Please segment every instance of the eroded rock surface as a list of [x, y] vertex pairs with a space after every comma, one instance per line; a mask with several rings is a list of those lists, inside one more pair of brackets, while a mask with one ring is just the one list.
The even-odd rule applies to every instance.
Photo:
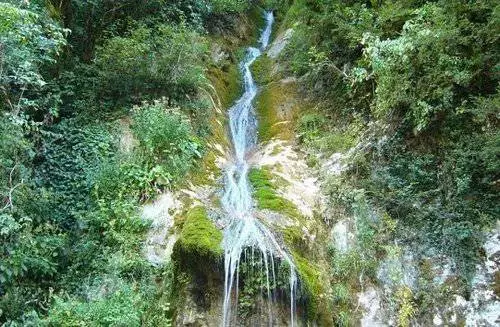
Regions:
[[145, 206], [142, 211], [142, 218], [151, 221], [151, 227], [148, 233], [144, 249], [147, 260], [156, 265], [161, 264], [169, 260], [174, 245], [177, 238], [173, 229], [175, 213], [177, 214], [181, 205], [177, 199], [175, 194], [171, 192], [167, 192], [158, 197], [154, 202]]

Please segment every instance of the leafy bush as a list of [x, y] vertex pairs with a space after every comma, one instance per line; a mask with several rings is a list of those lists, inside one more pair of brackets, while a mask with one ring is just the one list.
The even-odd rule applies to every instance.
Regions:
[[[373, 73], [377, 81], [376, 106], [374, 110], [377, 117], [385, 117], [400, 114], [393, 111], [403, 108], [407, 113], [407, 118], [417, 132], [427, 128], [432, 120], [439, 114], [453, 109], [457, 104], [455, 91], [458, 86], [467, 87], [471, 80], [471, 61], [461, 56], [459, 44], [461, 32], [459, 22], [442, 7], [429, 4], [418, 9], [415, 13], [415, 17], [405, 22], [402, 31], [401, 36], [391, 40], [382, 41], [369, 35], [365, 35], [366, 53]], [[435, 65], [429, 65], [431, 61], [435, 61]]]
[[135, 291], [133, 286], [119, 281], [117, 285], [112, 284], [100, 286], [101, 289], [94, 290], [94, 294], [89, 300], [84, 300], [76, 298], [66, 299], [56, 296], [54, 305], [52, 307], [46, 320], [49, 325], [62, 326], [86, 326], [91, 325], [114, 326], [141, 326], [141, 317], [145, 309], [145, 305], [140, 294]]
[[[59, 100], [57, 93], [53, 93], [47, 84], [46, 65], [53, 64], [66, 44], [65, 34], [66, 30], [63, 29], [43, 11], [39, 13], [30, 10], [22, 9], [15, 5], [7, 3], [0, 3], [0, 43], [2, 47], [0, 78], [0, 84], [2, 88], [2, 107], [8, 109], [16, 120], [25, 124], [29, 124], [28, 115], [40, 121], [44, 114], [57, 115]], [[37, 111], [42, 112], [37, 115]]]
[[75, 217], [80, 216], [89, 209], [90, 204], [88, 200], [92, 187], [91, 177], [95, 170], [116, 151], [114, 137], [111, 132], [113, 128], [111, 125], [87, 123], [82, 119], [68, 119], [45, 131], [45, 136], [40, 155], [41, 162], [36, 171], [39, 186], [46, 188], [55, 195], [52, 219], [64, 226], [69, 228], [74, 222]]
[[235, 12], [241, 12], [249, 8], [250, 4], [250, 1], [246, 0], [210, 0], [208, 1], [211, 6], [214, 13]]
[[141, 156], [144, 160], [150, 166], [154, 164], [161, 166], [167, 174], [168, 181], [177, 180], [185, 174], [193, 165], [196, 159], [201, 157], [201, 143], [193, 133], [190, 123], [177, 109], [167, 108], [161, 103], [153, 104], [135, 108], [134, 119], [132, 129], [139, 142], [139, 151]]
[[345, 304], [350, 302], [351, 296], [348, 288], [345, 284], [338, 283], [334, 285], [333, 290], [333, 298], [336, 303], [341, 304]]
[[97, 49], [95, 62], [100, 74], [101, 86], [101, 92], [104, 96], [116, 99], [122, 97], [129, 100], [137, 100], [147, 94], [164, 95], [176, 100], [184, 100], [186, 94], [195, 94], [201, 83], [205, 81], [202, 60], [207, 49], [204, 40], [195, 32], [181, 26], [158, 25], [153, 29], [145, 27], [136, 28], [127, 36], [119, 36], [108, 39], [104, 44]]

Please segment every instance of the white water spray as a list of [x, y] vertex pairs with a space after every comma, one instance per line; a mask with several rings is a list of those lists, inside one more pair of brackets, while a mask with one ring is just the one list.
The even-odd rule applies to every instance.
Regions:
[[260, 252], [265, 272], [267, 289], [269, 325], [272, 325], [271, 294], [270, 283], [271, 277], [275, 286], [275, 258], [289, 265], [290, 269], [290, 312], [291, 326], [294, 327], [295, 313], [295, 295], [297, 283], [297, 277], [295, 267], [290, 257], [279, 244], [270, 230], [253, 216], [251, 191], [248, 179], [248, 164], [246, 160], [246, 154], [256, 144], [256, 120], [252, 103], [257, 93], [257, 88], [250, 70], [252, 63], [261, 55], [263, 50], [268, 46], [274, 20], [273, 12], [267, 12], [265, 16], [266, 20], [266, 25], [259, 40], [260, 49], [250, 47], [241, 65], [244, 81], [244, 94], [229, 111], [231, 133], [234, 149], [234, 155], [233, 162], [226, 171], [225, 192], [222, 199], [222, 203], [227, 213], [226, 227], [224, 233], [223, 245], [225, 256], [225, 275], [223, 313], [223, 327], [234, 325], [233, 320], [238, 318], [232, 314], [232, 297], [234, 291], [236, 306], [238, 299], [239, 265], [244, 253], [246, 258], [246, 249], [251, 249], [251, 263], [255, 258], [256, 253]]

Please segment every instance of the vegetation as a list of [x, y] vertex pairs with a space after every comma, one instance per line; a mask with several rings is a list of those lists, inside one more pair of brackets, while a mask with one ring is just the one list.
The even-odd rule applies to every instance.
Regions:
[[269, 269], [270, 263], [265, 263], [262, 256], [256, 255], [252, 260], [252, 257], [245, 255], [239, 267], [239, 274], [241, 286], [238, 298], [238, 306], [239, 316], [244, 319], [250, 318], [256, 312], [255, 309], [263, 305], [263, 301], [267, 300], [270, 294], [271, 299], [278, 299], [285, 303], [289, 303], [290, 299], [290, 268], [288, 264], [280, 260], [273, 261], [272, 268], [274, 271], [274, 275], [268, 270], [269, 275], [266, 274], [266, 269]]
[[[221, 71], [227, 88], [234, 89], [236, 72], [228, 73], [210, 59], [208, 50], [209, 28], [220, 25], [219, 31], [232, 29], [230, 22], [249, 8], [249, 2], [240, 0], [152, 1], [145, 3], [133, 0], [107, 1], [4, 1], [0, 5], [0, 323], [9, 326], [47, 325], [60, 326], [90, 325], [167, 326], [171, 323], [172, 269], [168, 266], [154, 267], [141, 255], [148, 224], [137, 215], [139, 206], [163, 190], [175, 188], [206, 152], [206, 141], [215, 131], [209, 120], [214, 109], [210, 97], [216, 98], [209, 83], [220, 78], [207, 74], [208, 69]], [[122, 128], [118, 121], [129, 121], [134, 141], [130, 151], [122, 151]], [[202, 222], [186, 219], [184, 235], [192, 235]], [[212, 226], [210, 241], [217, 242], [218, 231]]]
[[257, 58], [250, 68], [255, 81], [259, 85], [264, 86], [272, 81], [271, 75], [273, 67], [272, 65], [273, 63], [272, 59], [266, 55], [264, 55]]
[[208, 218], [206, 210], [202, 207], [194, 207], [188, 211], [183, 221], [183, 227], [179, 239], [174, 248], [174, 260], [185, 261], [190, 265], [196, 264], [193, 260], [199, 261], [205, 268], [209, 261], [217, 259], [221, 257], [223, 253], [221, 245], [222, 239], [222, 233], [214, 225], [212, 221]]
[[265, 168], [257, 169], [259, 168], [252, 168], [249, 173], [249, 179], [253, 188], [253, 194], [259, 208], [262, 209], [267, 209], [287, 215], [292, 218], [300, 218], [300, 213], [295, 205], [290, 201], [277, 194], [277, 188], [271, 172]]
[[[299, 127], [303, 142], [323, 152], [325, 140], [332, 138], [332, 151], [345, 151], [357, 141], [363, 144], [351, 153], [353, 163], [341, 183], [347, 191], [365, 190], [370, 202], [383, 208], [399, 221], [396, 238], [422, 245], [421, 252], [440, 251], [453, 258], [463, 277], [469, 278], [480, 255], [481, 231], [492, 226], [498, 216], [498, 191], [496, 186], [498, 177], [498, 160], [494, 154], [499, 144], [496, 109], [498, 105], [498, 35], [493, 32], [498, 25], [498, 5], [488, 0], [476, 2], [450, 1], [306, 1], [296, 0], [283, 18], [284, 25], [294, 25], [293, 39], [280, 60], [290, 72], [300, 77], [307, 94], [318, 103], [318, 113], [302, 117]], [[331, 191], [332, 197], [344, 202], [346, 208], [352, 208], [352, 197], [342, 199], [340, 195], [346, 192]]]
[[[180, 237], [174, 249], [174, 262], [156, 266], [145, 260], [141, 252], [150, 223], [140, 218], [139, 207], [163, 191], [177, 189], [186, 179], [208, 183], [215, 168], [214, 140], [226, 146], [222, 115], [241, 92], [237, 47], [251, 38], [239, 25], [244, 19], [260, 22], [261, 7], [275, 8], [280, 31], [293, 27], [293, 37], [278, 60], [263, 56], [252, 67], [257, 83], [264, 85], [255, 104], [259, 120], [259, 141], [275, 139], [293, 140], [308, 153], [311, 166], [339, 151], [345, 155], [346, 171], [326, 182], [325, 191], [332, 206], [342, 214], [354, 217], [358, 242], [346, 252], [330, 250], [327, 284], [324, 269], [311, 263], [315, 258], [298, 227], [282, 230], [305, 286], [309, 318], [321, 321], [323, 312], [332, 311], [336, 326], [355, 325], [357, 308], [353, 294], [365, 283], [375, 283], [377, 260], [401, 257], [401, 246], [410, 246], [421, 259], [439, 254], [451, 259], [460, 276], [437, 289], [423, 259], [418, 291], [403, 285], [394, 285], [393, 309], [401, 326], [411, 325], [414, 318], [425, 315], [441, 299], [451, 298], [451, 288], [466, 295], [476, 264], [484, 254], [481, 248], [484, 232], [494, 226], [500, 213], [499, 194], [499, 40], [500, 5], [492, 0], [405, 0], [401, 1], [331, 0], [165, 0], [68, 1], [40, 0], [22, 1], [6, 0], [0, 3], [0, 325], [10, 326], [143, 326], [171, 326], [177, 301], [182, 301], [179, 288], [189, 277], [177, 269], [183, 264], [216, 262], [221, 256], [221, 234], [202, 207], [190, 208], [176, 224]], [[265, 168], [251, 170], [249, 175], [258, 207], [282, 213], [297, 220], [304, 220], [295, 205], [278, 194], [279, 180]], [[253, 298], [262, 288], [262, 275], [244, 285], [241, 308], [250, 312]], [[122, 147], [126, 128], [133, 140], [127, 150]], [[324, 289], [333, 284], [331, 297]], [[284, 75], [297, 77], [282, 82]]]
[[294, 263], [295, 261], [301, 283], [303, 299], [306, 304], [306, 316], [309, 321], [323, 321], [320, 319], [326, 319], [328, 322], [328, 318], [324, 316], [325, 312], [324, 308], [318, 308], [325, 303], [320, 303], [320, 296], [324, 294], [324, 289], [320, 279], [319, 269], [317, 266], [310, 262], [300, 254], [294, 251], [293, 255]]

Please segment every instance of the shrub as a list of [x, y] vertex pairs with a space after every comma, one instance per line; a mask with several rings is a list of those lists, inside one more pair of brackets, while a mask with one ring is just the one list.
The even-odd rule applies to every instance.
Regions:
[[50, 325], [59, 326], [86, 326], [90, 325], [113, 326], [141, 326], [141, 317], [145, 309], [145, 305], [141, 296], [138, 292], [134, 290], [133, 286], [120, 281], [115, 284], [104, 285], [101, 289], [96, 289], [90, 299], [85, 300], [74, 297], [66, 300], [59, 296], [55, 296], [55, 302], [51, 308], [45, 322]]
[[100, 72], [101, 92], [104, 96], [116, 99], [122, 98], [136, 102], [146, 94], [165, 95], [178, 101], [184, 101], [186, 94], [196, 94], [201, 83], [205, 81], [203, 59], [207, 49], [204, 41], [197, 33], [182, 26], [159, 25], [153, 29], [145, 27], [140, 27], [132, 31], [129, 36], [119, 36], [109, 39], [97, 49], [95, 63]]
[[212, 7], [213, 13], [235, 12], [242, 12], [248, 9], [250, 5], [250, 1], [246, 0], [208, 0], [209, 3]]
[[20, 9], [21, 5], [15, 5], [3, 2], [0, 6], [0, 43], [2, 47], [0, 78], [0, 83], [2, 90], [1, 102], [2, 108], [7, 108], [17, 121], [22, 122], [27, 125], [34, 119], [41, 122], [40, 116], [44, 114], [57, 115], [59, 104], [58, 93], [49, 87], [46, 66], [54, 63], [56, 59], [66, 44], [65, 31], [43, 11], [38, 12], [25, 9]]
[[132, 129], [139, 142], [139, 152], [141, 156], [150, 168], [164, 170], [168, 181], [176, 181], [186, 173], [193, 165], [196, 159], [201, 157], [201, 144], [194, 134], [189, 121], [175, 109], [166, 108], [163, 104], [159, 103], [135, 108]]

